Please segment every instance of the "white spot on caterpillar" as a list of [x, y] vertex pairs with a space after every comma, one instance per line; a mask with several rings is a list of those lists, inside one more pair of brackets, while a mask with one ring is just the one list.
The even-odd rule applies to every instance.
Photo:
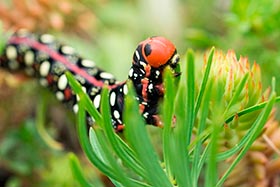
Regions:
[[101, 72], [100, 75], [101, 78], [106, 79], [112, 79], [115, 77], [111, 74], [106, 72]]
[[144, 101], [140, 104], [142, 104], [146, 106], [148, 103]]
[[119, 119], [120, 117], [120, 113], [116, 110], [114, 110], [113, 114], [116, 119]]
[[95, 62], [91, 61], [92, 60], [83, 59], [81, 62], [81, 63], [84, 67], [91, 68], [95, 67]]
[[49, 61], [43, 61], [45, 62], [41, 62], [43, 63], [41, 64], [39, 69], [40, 75], [44, 77], [47, 76], [50, 70], [50, 66], [51, 66]]
[[158, 78], [160, 74], [160, 71], [158, 70], [155, 71], [156, 77], [157, 78]]
[[60, 101], [62, 101], [64, 99], [64, 95], [63, 92], [58, 91], [57, 93], [56, 91], [56, 98]]
[[9, 60], [13, 60], [17, 58], [17, 50], [15, 46], [10, 45], [10, 47], [9, 45], [6, 49], [6, 55]]
[[94, 125], [95, 121], [93, 117], [87, 117], [87, 124], [91, 126]]
[[97, 108], [98, 109], [100, 105], [101, 98], [100, 94], [99, 94], [95, 96], [93, 103], [96, 109]]
[[74, 106], [73, 104], [73, 109], [74, 113], [77, 113], [79, 108], [78, 105], [79, 104], [75, 104]]
[[143, 117], [146, 118], [147, 118], [149, 114], [147, 113], [149, 112], [145, 112], [144, 114], [143, 112]]
[[153, 84], [149, 84], [148, 89], [151, 90], [153, 89]]
[[141, 73], [144, 74], [145, 74], [145, 71], [144, 70], [140, 68]]
[[[85, 87], [84, 86], [81, 87], [83, 91], [84, 92], [86, 93], [87, 91]], [[80, 99], [79, 95], [76, 95], [77, 101], [81, 100]]]
[[27, 52], [26, 50], [24, 57], [24, 61], [27, 66], [31, 66], [34, 62], [34, 60], [35, 56], [33, 51], [29, 50]]
[[127, 85], [125, 83], [123, 86], [123, 91], [124, 95], [127, 95], [128, 91]]
[[69, 46], [63, 46], [62, 45], [61, 50], [63, 54], [72, 55], [74, 52], [75, 54], [75, 52], [74, 48], [73, 48]]
[[84, 93], [87, 93], [86, 87], [82, 86], [82, 89]]
[[109, 82], [110, 81], [106, 80], [105, 79], [104, 84], [109, 84]]
[[48, 44], [54, 42], [54, 38], [55, 39], [53, 35], [48, 34], [45, 34], [41, 35], [40, 39], [42, 43]]
[[146, 63], [142, 61], [139, 62], [140, 64], [141, 65], [144, 67], [146, 66]]
[[136, 49], [135, 53], [138, 61], [140, 58], [140, 56], [138, 51]]
[[67, 84], [68, 83], [67, 78], [65, 74], [64, 74], [60, 76], [58, 80], [58, 84], [57, 82], [58, 87], [60, 90], [64, 90], [66, 88]]
[[98, 73], [98, 69], [94, 67], [92, 68], [88, 68], [87, 71], [89, 75], [94, 76]]
[[41, 78], [39, 81], [39, 82], [42, 86], [47, 87], [48, 85], [48, 83], [46, 79], [45, 78]]
[[8, 65], [11, 70], [15, 70], [19, 68], [19, 65], [17, 61], [15, 60], [13, 60], [9, 62]]
[[75, 75], [75, 79], [83, 85], [83, 83], [84, 85], [86, 81], [85, 78], [84, 78], [81, 76], [77, 74]]
[[116, 95], [116, 94], [113, 90], [110, 95], [110, 105], [113, 106], [115, 105]]
[[123, 122], [119, 119], [117, 119], [118, 124], [123, 124]]
[[35, 72], [33, 68], [29, 67], [25, 68], [25, 70], [26, 74], [30, 76], [34, 75]]
[[133, 75], [133, 71], [134, 71], [132, 67], [129, 71], [129, 77], [132, 77]]
[[96, 95], [98, 93], [99, 89], [95, 87], [92, 87], [89, 94], [92, 96]]

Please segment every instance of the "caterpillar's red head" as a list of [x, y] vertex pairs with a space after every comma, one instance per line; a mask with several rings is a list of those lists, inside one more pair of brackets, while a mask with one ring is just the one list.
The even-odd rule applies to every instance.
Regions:
[[[150, 69], [158, 70], [161, 72], [166, 66], [170, 66], [172, 70], [174, 70], [175, 75], [179, 75], [180, 73], [180, 67], [178, 63], [179, 61], [179, 56], [173, 43], [166, 39], [166, 38], [158, 36], [154, 36], [156, 37], [151, 37], [141, 42], [138, 46], [134, 54], [133, 59], [133, 66], [139, 67], [144, 69], [146, 72], [146, 76], [150, 76]], [[134, 77], [131, 74], [130, 77]]]
[[176, 53], [176, 49], [173, 43], [166, 39], [167, 38], [156, 36], [158, 37], [151, 37], [147, 39], [140, 43], [140, 45], [142, 45], [141, 53], [143, 56], [146, 62], [152, 67], [157, 68], [161, 66], [166, 64], [174, 55]]

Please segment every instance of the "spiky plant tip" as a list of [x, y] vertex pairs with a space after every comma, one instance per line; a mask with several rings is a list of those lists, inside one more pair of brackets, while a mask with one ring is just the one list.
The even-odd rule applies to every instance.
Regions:
[[[224, 115], [225, 118], [241, 110], [249, 107], [259, 103], [262, 99], [262, 91], [261, 74], [259, 65], [255, 62], [251, 67], [247, 57], [242, 57], [242, 56], [238, 59], [234, 51], [230, 50], [226, 53], [220, 50], [216, 50], [213, 56], [212, 68], [208, 79], [214, 79], [213, 91], [217, 89], [218, 83], [223, 85], [223, 91]], [[248, 122], [248, 119], [243, 120], [243, 117], [240, 117], [238, 126], [242, 126], [242, 122], [244, 121]], [[206, 58], [204, 58], [204, 64], [206, 64]], [[255, 118], [253, 116], [251, 122], [253, 122]], [[207, 67], [204, 65], [204, 69]], [[206, 52], [206, 57], [208, 54]], [[246, 125], [242, 128], [244, 129]]]

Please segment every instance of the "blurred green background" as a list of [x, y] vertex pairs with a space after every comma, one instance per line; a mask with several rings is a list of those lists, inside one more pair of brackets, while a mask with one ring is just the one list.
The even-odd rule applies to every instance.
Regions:
[[125, 1], [119, 0], [64, 0], [57, 2], [53, 0], [24, 0], [20, 1], [4, 0], [0, 2], [0, 15], [6, 29], [13, 30], [17, 28], [25, 27], [37, 32], [50, 32], [58, 35], [60, 39], [71, 44], [84, 56], [92, 58], [103, 68], [113, 73], [120, 79], [125, 79], [130, 65], [133, 52], [138, 42], [150, 36], [157, 35], [162, 35], [173, 41], [176, 45], [180, 54], [184, 54], [187, 48], [192, 48], [199, 52], [214, 46], [223, 50], [234, 49], [238, 55], [247, 56], [252, 64], [255, 61], [261, 65], [266, 85], [274, 75], [279, 80], [280, 76], [277, 72], [280, 65], [279, 46], [280, 34], [279, 30], [280, 14], [280, 0], [261, 0], [257, 1], [247, 0], [210, 0], [206, 1], [198, 0], [129, 0]]
[[[126, 79], [131, 62], [133, 53], [139, 41], [141, 41], [150, 36], [159, 35], [165, 36], [175, 43], [179, 52], [182, 56], [189, 47], [193, 49], [199, 58], [205, 51], [214, 46], [225, 51], [233, 49], [238, 55], [247, 56], [252, 65], [255, 60], [261, 67], [264, 89], [270, 84], [272, 76], [276, 77], [277, 89], [279, 91], [280, 79], [280, 55], [279, 51], [280, 45], [280, 0], [211, 0], [205, 1], [199, 0], [84, 0], [1, 0], [0, 5], [0, 18], [5, 32], [10, 33], [19, 28], [26, 28], [37, 33], [48, 32], [54, 34], [63, 42], [73, 46], [83, 56], [94, 60], [96, 64], [105, 70], [114, 74], [120, 80]], [[47, 146], [34, 129], [36, 116], [34, 111], [36, 107], [36, 101], [41, 98], [33, 92], [38, 89], [34, 83], [13, 88], [10, 92], [0, 92], [0, 96], [5, 99], [0, 100], [0, 137], [1, 141], [0, 150], [0, 166], [17, 175], [8, 186], [30, 186], [30, 181], [35, 180], [37, 186], [68, 186], [75, 183], [73, 177], [68, 175], [70, 173], [66, 155], [69, 150], [80, 153], [78, 146], [60, 150]], [[49, 127], [52, 135], [58, 139], [63, 139], [60, 132], [64, 132], [64, 128], [55, 129], [55, 125]], [[56, 116], [48, 120], [50, 124], [63, 119]], [[68, 135], [75, 131], [70, 124]], [[53, 169], [58, 169], [57, 174], [53, 174]], [[73, 123], [68, 119], [65, 125]], [[102, 186], [101, 182], [97, 182], [97, 186]], [[64, 143], [69, 145], [69, 139]], [[62, 174], [65, 169], [68, 174]], [[16, 116], [17, 120], [10, 120]], [[38, 181], [41, 181], [41, 185], [37, 185]], [[59, 170], [58, 166], [65, 168]], [[29, 106], [27, 111], [26, 102]], [[7, 126], [12, 128], [7, 130]], [[6, 109], [8, 103], [9, 109]], [[21, 111], [25, 111], [22, 115]]]

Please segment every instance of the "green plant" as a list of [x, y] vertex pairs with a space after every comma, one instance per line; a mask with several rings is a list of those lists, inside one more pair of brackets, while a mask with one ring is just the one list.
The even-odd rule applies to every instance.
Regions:
[[[109, 107], [108, 100], [108, 89], [105, 88], [102, 93], [101, 110], [101, 114], [93, 107], [89, 98], [82, 90], [71, 74], [67, 72], [67, 77], [71, 86], [76, 94], [80, 97], [78, 116], [78, 131], [80, 142], [89, 160], [102, 172], [109, 177], [116, 186], [178, 186], [182, 187], [187, 186], [221, 186], [233, 169], [244, 156], [255, 140], [261, 133], [276, 100], [275, 87], [275, 82], [272, 83], [272, 90], [268, 100], [260, 104], [231, 113], [224, 115], [223, 107], [224, 89], [223, 83], [210, 77], [214, 48], [209, 54], [206, 67], [200, 86], [196, 85], [195, 72], [194, 56], [192, 51], [187, 51], [185, 67], [182, 71], [181, 80], [177, 88], [170, 71], [165, 71], [165, 95], [162, 107], [162, 116], [164, 127], [162, 130], [162, 136], [163, 160], [156, 152], [152, 145], [144, 123], [138, 112], [138, 105], [134, 98], [133, 86], [129, 86], [129, 92], [125, 100], [124, 121], [126, 125], [124, 132], [124, 140], [111, 128]], [[246, 115], [262, 108], [264, 108], [251, 123], [250, 127], [236, 145], [226, 150], [218, 150], [219, 134], [223, 133], [226, 127], [225, 124], [231, 122], [236, 123], [236, 116]], [[235, 159], [226, 168], [223, 173], [219, 173], [218, 166], [226, 159], [234, 155], [236, 155]], [[95, 119], [96, 125], [90, 128], [88, 137], [85, 119], [86, 112]], [[246, 87], [243, 80], [237, 86], [238, 90], [235, 94], [241, 94], [241, 90]], [[236, 102], [238, 95], [232, 97], [229, 103]], [[83, 176], [80, 169], [75, 170], [77, 176]], [[210, 126], [208, 121], [210, 111], [212, 115]], [[84, 184], [87, 180], [84, 177], [80, 182]], [[244, 80], [247, 79], [245, 74]], [[86, 185], [90, 186], [90, 182]]]

